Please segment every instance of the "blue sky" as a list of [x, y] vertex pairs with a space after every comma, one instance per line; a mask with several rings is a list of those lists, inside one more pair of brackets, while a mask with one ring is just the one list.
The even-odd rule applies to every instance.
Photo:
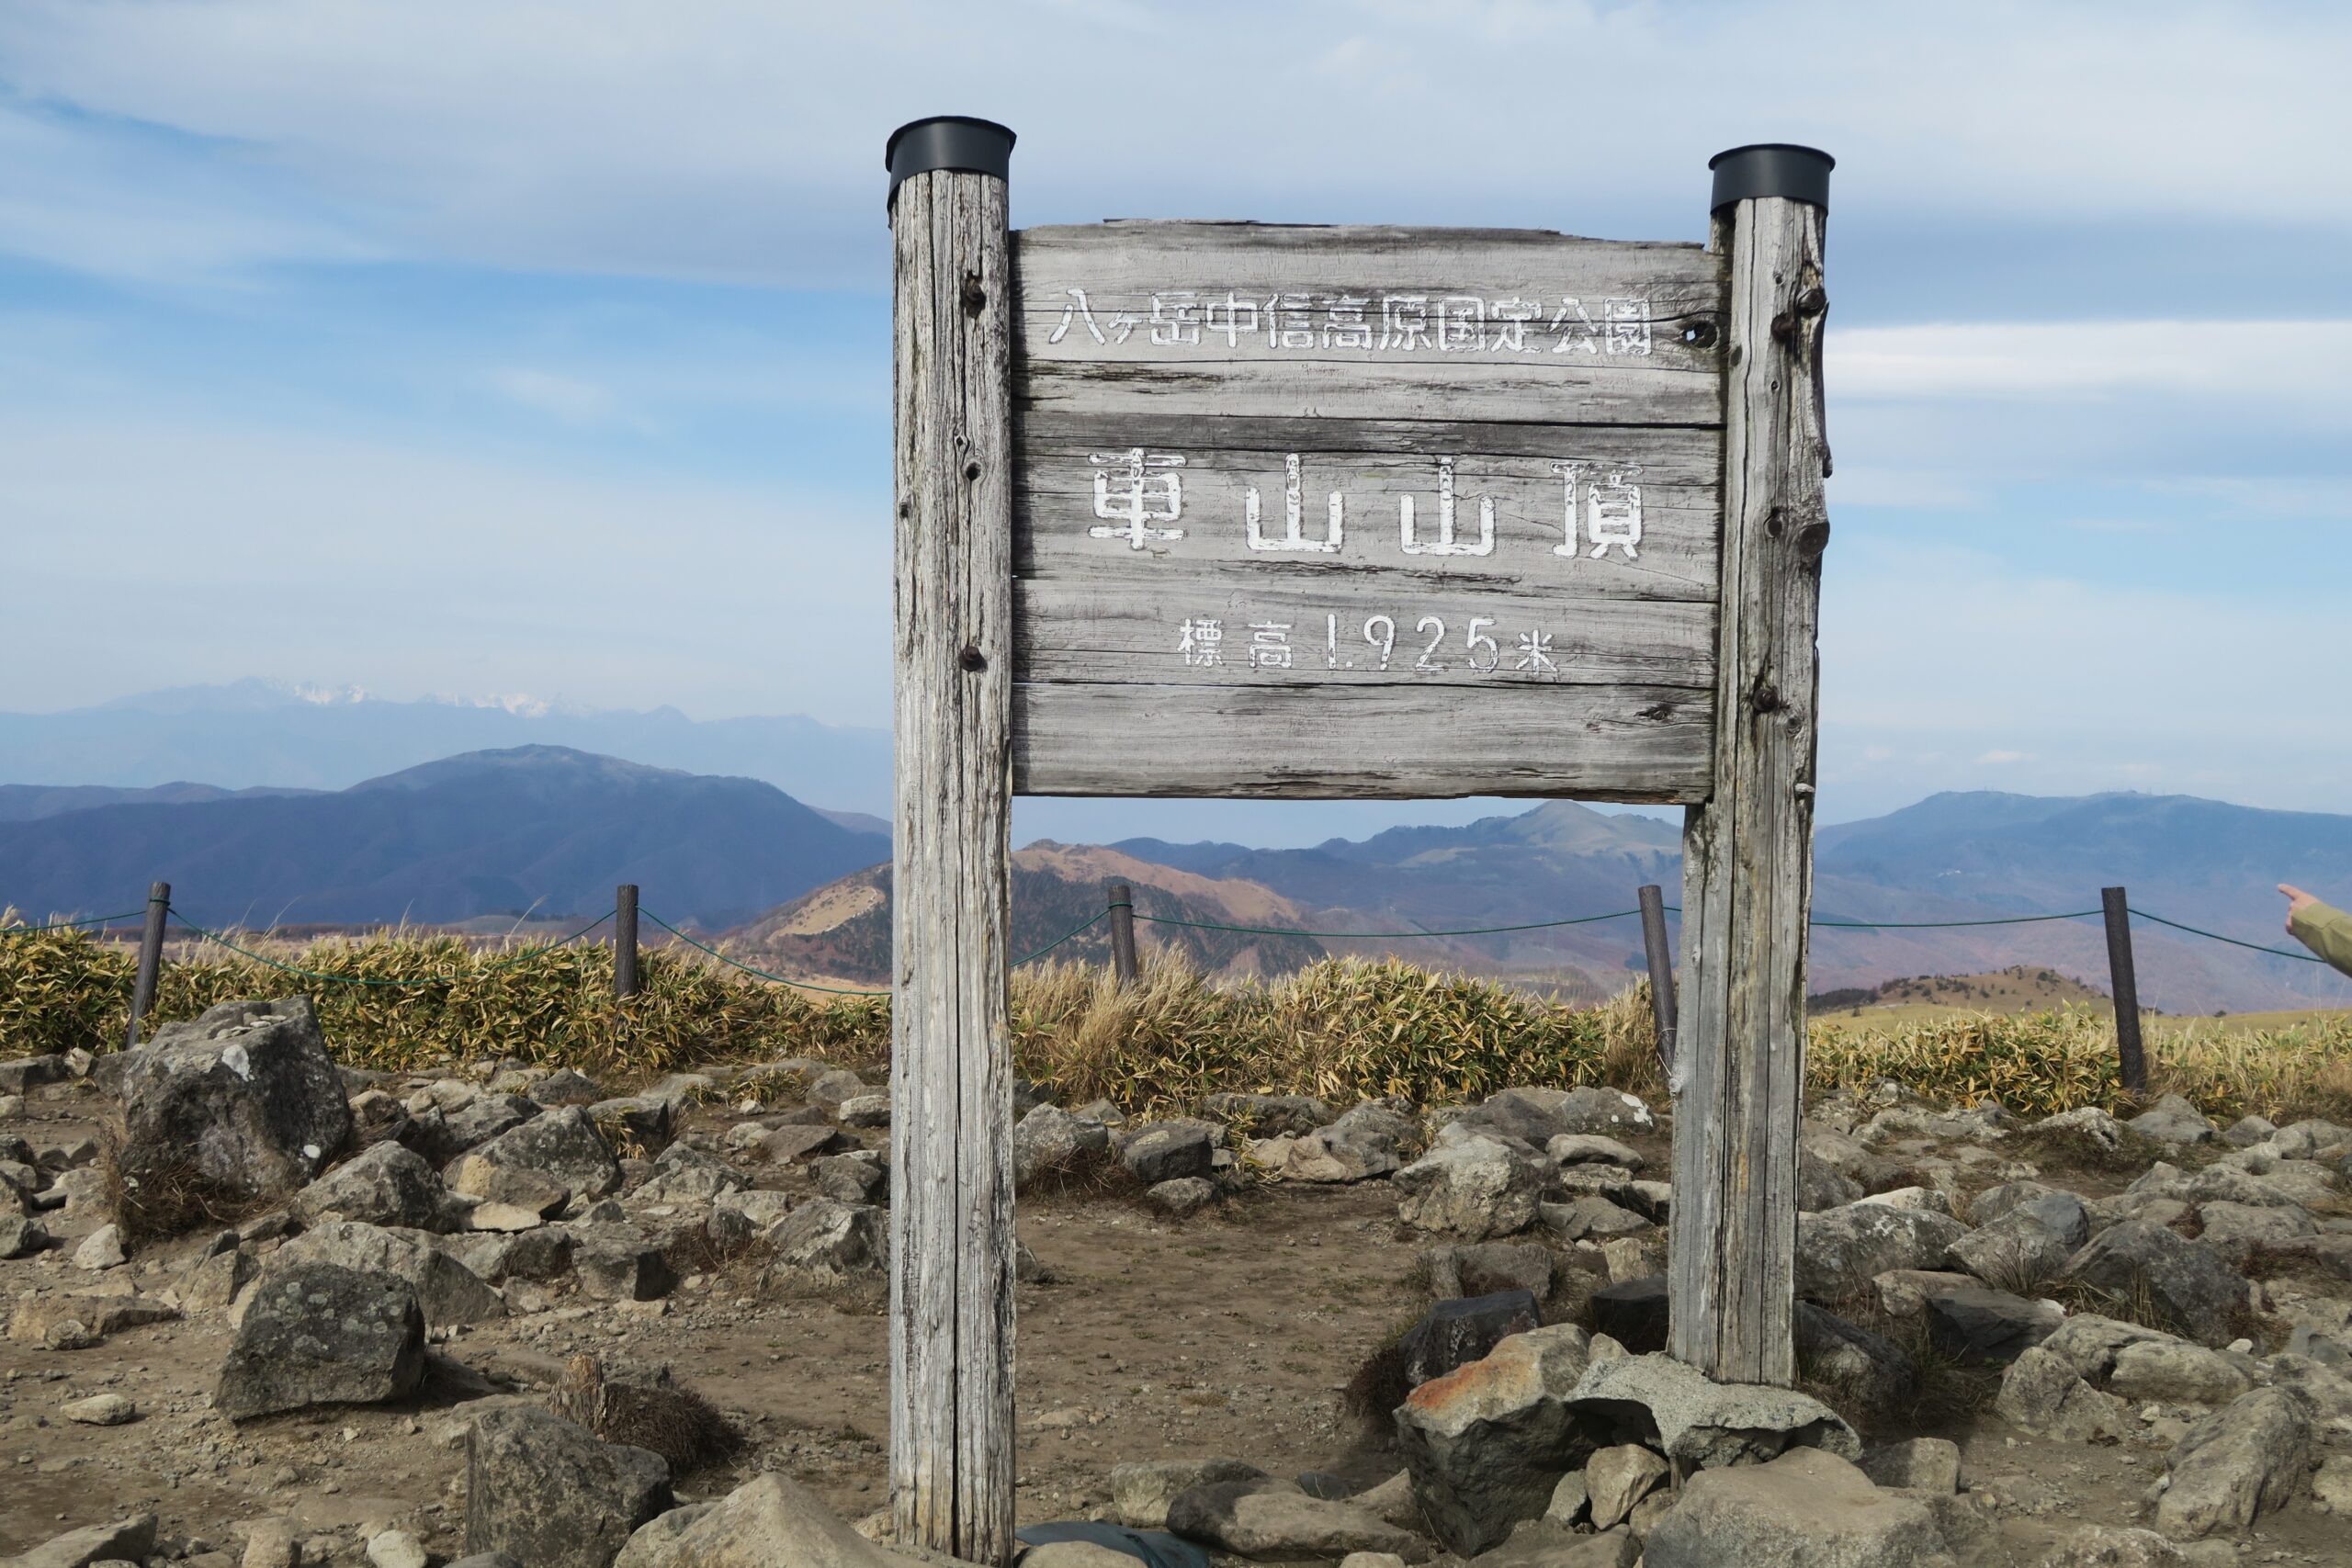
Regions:
[[[2345, 810], [2352, 748], [2352, 110], [2341, 87], [2352, 17], [2329, 5], [1402, 4], [891, 3], [820, 6], [758, 0], [12, 0], [0, 13], [0, 601], [13, 648], [0, 707], [37, 711], [240, 675], [363, 686], [391, 696], [523, 691], [583, 704], [888, 723], [888, 389], [883, 138], [922, 113], [978, 112], [1014, 126], [1016, 223], [1165, 215], [1523, 225], [1625, 238], [1699, 238], [1712, 152], [1754, 139], [1813, 141], [1838, 156], [1831, 223], [1832, 544], [1825, 598], [1824, 810], [1836, 820], [1944, 788], [2178, 790], [2277, 807]], [[1268, 808], [1146, 807], [1167, 830], [1283, 840], [1474, 807]], [[1068, 836], [1136, 824], [1134, 809], [1053, 807], [1023, 820]]]

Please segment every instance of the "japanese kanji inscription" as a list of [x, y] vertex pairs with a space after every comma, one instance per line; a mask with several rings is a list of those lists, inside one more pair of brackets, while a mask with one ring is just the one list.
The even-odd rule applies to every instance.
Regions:
[[[1722, 447], [1720, 267], [1698, 246], [1604, 243], [1543, 232], [1117, 223], [1016, 231], [1015, 764], [1017, 787], [1033, 793], [1351, 794], [1566, 793], [1646, 799], [1693, 799], [1705, 789], [1714, 663]], [[1105, 768], [1105, 740], [1153, 753], [1154, 766]]]

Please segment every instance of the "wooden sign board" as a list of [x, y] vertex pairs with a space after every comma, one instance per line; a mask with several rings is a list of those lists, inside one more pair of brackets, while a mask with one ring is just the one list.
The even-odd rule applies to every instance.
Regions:
[[1016, 457], [1012, 541], [1014, 788], [1029, 794], [1415, 797], [1487, 794], [1690, 801], [1708, 793], [1721, 527], [1723, 282], [1720, 262], [1697, 245], [1614, 243], [1530, 231], [1127, 222], [1014, 232]]
[[891, 139], [896, 392], [891, 1482], [899, 1539], [979, 1562], [1007, 1562], [1014, 1550], [1009, 899], [1012, 794], [1399, 797], [1498, 794], [1686, 802], [1682, 1001], [1676, 1049], [1670, 1352], [1713, 1378], [1792, 1382], [1795, 1198], [1826, 468], [1819, 379], [1827, 157], [1804, 148], [1747, 147], [1717, 158], [1709, 246], [1605, 243], [1547, 232], [1145, 222], [1010, 231], [1005, 191], [1012, 133], [982, 121], [921, 120]]

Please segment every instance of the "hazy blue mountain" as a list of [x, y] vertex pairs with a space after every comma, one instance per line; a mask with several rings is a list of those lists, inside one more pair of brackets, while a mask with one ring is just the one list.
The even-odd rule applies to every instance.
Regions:
[[351, 691], [325, 692], [248, 679], [225, 685], [175, 688], [51, 714], [0, 713], [0, 780], [16, 784], [63, 784], [146, 788], [193, 778], [229, 791], [257, 785], [331, 790], [455, 754], [534, 744], [565, 747], [687, 772], [762, 779], [798, 799], [845, 811], [888, 812], [891, 799], [888, 729], [839, 728], [792, 716], [696, 721], [668, 706], [647, 711], [572, 711], [520, 698], [487, 705], [442, 701], [390, 702]]
[[[1882, 818], [1822, 829], [1815, 842], [1815, 915], [1829, 920], [1955, 920], [2097, 909], [2103, 886], [2125, 886], [2134, 908], [2246, 941], [2290, 948], [2275, 884], [2285, 880], [2352, 905], [2352, 816], [2270, 811], [2188, 797], [2118, 794], [2052, 799], [1981, 792], [1943, 794]], [[1400, 931], [1509, 925], [1631, 909], [1640, 884], [1657, 882], [1679, 901], [1679, 832], [1666, 822], [1559, 802], [1458, 828], [1408, 829], [1291, 852], [1131, 839], [1114, 847], [1135, 856], [1206, 875], [1259, 881], [1335, 930]], [[1873, 985], [1904, 976], [1984, 971], [2016, 964], [2045, 964], [2104, 987], [2108, 977], [2102, 929], [2097, 919], [1939, 931], [1815, 931], [1812, 970], [1815, 989]], [[2143, 998], [2182, 1013], [2352, 1001], [2352, 985], [2322, 966], [2245, 952], [2142, 922], [2134, 934]], [[1638, 963], [1639, 928], [1630, 920], [1415, 942], [1408, 952], [1514, 975], [1565, 962], [1603, 975]]]
[[888, 840], [845, 829], [757, 779], [694, 775], [552, 746], [468, 752], [326, 793], [109, 805], [0, 826], [0, 901], [30, 912], [108, 912], [138, 907], [151, 881], [171, 882], [175, 905], [200, 923], [446, 921], [505, 911], [591, 916], [609, 907], [616, 883], [640, 884], [646, 907], [673, 919], [724, 927], [888, 855]]
[[305, 791], [258, 787], [235, 792], [206, 784], [178, 781], [145, 789], [87, 785], [0, 784], [0, 822], [27, 821], [107, 805], [143, 804], [181, 804], [232, 798], [310, 793]]

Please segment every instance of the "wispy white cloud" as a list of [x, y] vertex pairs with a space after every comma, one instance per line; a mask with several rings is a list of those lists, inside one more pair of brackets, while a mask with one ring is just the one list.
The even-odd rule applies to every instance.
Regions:
[[2223, 398], [2233, 402], [2325, 407], [2352, 421], [2352, 321], [2190, 321], [1943, 324], [1833, 331], [1826, 344], [1825, 375], [1842, 400], [1885, 400], [1984, 399], [2076, 401], [2144, 396]]

